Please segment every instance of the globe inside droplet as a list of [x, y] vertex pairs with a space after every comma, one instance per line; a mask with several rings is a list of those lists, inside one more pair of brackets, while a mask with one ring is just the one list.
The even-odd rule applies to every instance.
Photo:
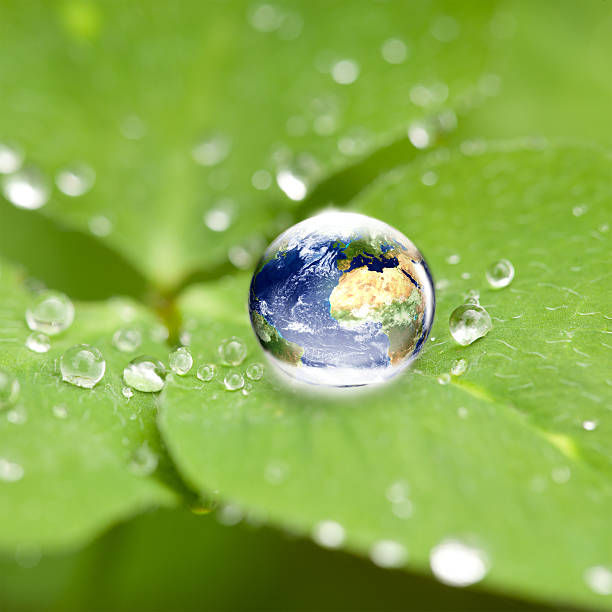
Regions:
[[424, 258], [411, 241], [396, 229], [376, 219], [355, 213], [327, 212], [306, 220], [288, 229], [268, 247], [256, 269], [251, 282], [249, 302], [251, 320], [255, 333], [271, 363], [283, 372], [302, 382], [331, 387], [350, 387], [384, 382], [406, 368], [417, 356], [429, 334], [434, 317], [435, 301], [433, 282]]

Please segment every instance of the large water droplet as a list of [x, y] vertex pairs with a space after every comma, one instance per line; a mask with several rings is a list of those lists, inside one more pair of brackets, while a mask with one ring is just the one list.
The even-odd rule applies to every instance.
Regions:
[[28, 349], [33, 352], [38, 353], [45, 353], [49, 351], [51, 345], [49, 337], [45, 334], [40, 332], [32, 332], [27, 338], [25, 344]]
[[140, 346], [142, 342], [142, 334], [138, 329], [132, 328], [122, 328], [113, 333], [112, 342], [113, 346], [119, 351], [128, 353], [137, 350]]
[[143, 355], [134, 359], [124, 368], [123, 375], [124, 380], [127, 385], [142, 392], [156, 392], [164, 388], [167, 372], [163, 363], [154, 357]]
[[199, 366], [197, 370], [196, 375], [198, 379], [204, 382], [210, 382], [214, 378], [216, 371], [216, 365], [209, 363], [207, 364], [203, 364]]
[[129, 468], [130, 472], [138, 476], [147, 476], [153, 473], [156, 469], [158, 465], [158, 456], [145, 442], [133, 452], [128, 468]]
[[221, 132], [215, 131], [207, 135], [198, 143], [192, 148], [192, 158], [199, 164], [205, 166], [214, 166], [220, 163], [227, 158], [231, 150], [232, 143], [229, 136]]
[[384, 42], [381, 48], [381, 53], [384, 60], [391, 64], [400, 64], [404, 62], [408, 55], [408, 49], [406, 45], [401, 39], [391, 38]]
[[7, 482], [15, 482], [21, 480], [24, 474], [24, 470], [22, 466], [16, 463], [10, 461], [4, 458], [0, 458], [0, 480]]
[[10, 174], [19, 170], [23, 162], [24, 156], [23, 150], [17, 144], [6, 142], [0, 142], [0, 174]]
[[380, 567], [389, 568], [400, 567], [404, 565], [408, 557], [405, 547], [399, 542], [392, 540], [379, 540], [374, 544], [370, 550], [370, 557], [373, 562]]
[[336, 521], [330, 520], [323, 520], [316, 524], [312, 532], [312, 539], [318, 544], [326, 548], [338, 548], [343, 544], [346, 536], [344, 527]]
[[247, 347], [243, 340], [234, 336], [233, 337], [223, 340], [218, 347], [218, 353], [222, 361], [227, 365], [239, 366], [243, 362], [247, 354]]
[[494, 288], [502, 288], [507, 286], [510, 284], [514, 277], [515, 272], [512, 263], [506, 259], [501, 259], [490, 266], [486, 273], [486, 277], [489, 284]]
[[16, 403], [20, 393], [20, 386], [19, 382], [15, 376], [6, 370], [0, 369], [0, 409], [10, 407]]
[[60, 360], [60, 370], [64, 381], [79, 387], [91, 389], [101, 380], [104, 375], [106, 363], [102, 354], [97, 348], [86, 344], [80, 344], [73, 346], [64, 352]]
[[358, 64], [356, 61], [349, 59], [344, 59], [334, 63], [331, 68], [331, 76], [336, 83], [345, 85], [350, 84], [356, 81], [359, 75], [360, 69]]
[[253, 363], [246, 367], [246, 376], [250, 379], [255, 381], [259, 380], [263, 377], [264, 369], [263, 364], [259, 363]]
[[443, 541], [432, 549], [430, 555], [430, 566], [437, 579], [442, 583], [458, 587], [464, 587], [475, 583], [483, 579], [489, 568], [488, 556], [481, 550], [454, 539]]
[[58, 172], [56, 176], [56, 184], [60, 191], [66, 195], [76, 197], [84, 194], [90, 190], [94, 184], [96, 175], [94, 169], [86, 163], [78, 162]]
[[190, 351], [185, 347], [179, 347], [169, 355], [169, 365], [173, 372], [182, 376], [187, 374], [191, 369], [193, 365], [193, 358]]
[[487, 311], [481, 306], [474, 304], [463, 304], [455, 309], [452, 313], [449, 320], [449, 326], [450, 332], [456, 342], [464, 346], [468, 345], [487, 334], [492, 328], [492, 324], [491, 319]]
[[43, 291], [35, 297], [31, 305], [26, 311], [25, 315], [27, 324], [31, 330], [41, 332], [48, 335], [56, 335], [68, 328], [72, 323], [74, 319], [74, 307], [72, 302], [65, 294], [55, 291]]
[[584, 573], [584, 578], [585, 582], [592, 591], [600, 595], [612, 595], [612, 571], [610, 568], [599, 565], [587, 568]]
[[241, 373], [237, 372], [230, 372], [224, 377], [224, 382], [225, 388], [229, 391], [235, 391], [241, 389], [244, 385], [244, 378]]
[[49, 183], [46, 177], [38, 168], [31, 166], [27, 166], [12, 174], [5, 176], [3, 182], [3, 194], [15, 207], [31, 210], [39, 209], [47, 203], [50, 193]]

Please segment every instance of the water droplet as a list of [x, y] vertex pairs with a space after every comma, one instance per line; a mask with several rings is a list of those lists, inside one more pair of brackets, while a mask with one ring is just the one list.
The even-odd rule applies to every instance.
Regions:
[[154, 357], [143, 355], [134, 359], [124, 368], [123, 377], [126, 385], [143, 392], [156, 392], [164, 388], [167, 372], [163, 363]]
[[436, 578], [441, 582], [450, 586], [461, 587], [469, 586], [483, 579], [489, 568], [488, 556], [481, 550], [454, 539], [449, 539], [443, 541], [432, 549], [430, 553], [430, 566]]
[[214, 207], [206, 211], [204, 215], [204, 222], [209, 229], [216, 232], [222, 232], [228, 229], [232, 223], [233, 211], [233, 203], [227, 199], [223, 199], [217, 203]]
[[406, 45], [402, 40], [394, 38], [386, 39], [381, 48], [381, 53], [384, 60], [391, 64], [401, 64], [407, 59], [408, 53], [408, 49]]
[[338, 522], [331, 520], [322, 520], [315, 525], [312, 532], [312, 537], [315, 542], [321, 546], [327, 548], [339, 548], [344, 543], [346, 534], [343, 526]]
[[447, 43], [456, 39], [460, 32], [460, 25], [452, 16], [442, 15], [436, 19], [431, 28], [431, 32], [434, 37], [441, 42]]
[[459, 254], [452, 254], [446, 258], [446, 262], [451, 265], [455, 265], [459, 263], [460, 263], [461, 259]]
[[451, 374], [455, 376], [460, 376], [466, 372], [468, 363], [467, 360], [463, 358], [459, 358], [454, 361], [451, 368]]
[[192, 157], [198, 164], [209, 167], [217, 165], [226, 159], [231, 152], [232, 142], [229, 136], [221, 132], [216, 131], [209, 134], [192, 148]]
[[17, 144], [6, 142], [0, 142], [0, 174], [10, 174], [19, 170], [23, 162], [24, 156], [23, 150]]
[[68, 410], [66, 406], [62, 404], [58, 405], [56, 405], [52, 407], [52, 412], [55, 417], [59, 419], [63, 419], [67, 418], [68, 414]]
[[250, 379], [255, 381], [259, 380], [263, 377], [264, 369], [263, 364], [259, 363], [251, 363], [246, 369], [246, 376]]
[[196, 375], [198, 379], [204, 382], [208, 382], [212, 380], [216, 373], [216, 366], [211, 363], [203, 364], [198, 367]]
[[257, 171], [252, 174], [251, 182], [254, 188], [261, 191], [266, 190], [272, 185], [272, 176], [270, 172], [266, 170], [262, 169]]
[[55, 291], [43, 291], [35, 297], [31, 305], [26, 311], [25, 317], [28, 326], [31, 330], [41, 332], [50, 336], [58, 334], [70, 327], [74, 319], [74, 307], [72, 302], [65, 294]]
[[508, 286], [513, 280], [515, 272], [512, 263], [506, 259], [501, 259], [490, 266], [486, 273], [486, 278], [489, 284], [494, 288], [502, 288]]
[[241, 389], [244, 385], [244, 378], [241, 373], [237, 372], [230, 372], [224, 377], [224, 382], [225, 388], [229, 391], [235, 391]]
[[51, 345], [50, 340], [48, 336], [40, 332], [32, 332], [27, 338], [25, 344], [28, 349], [33, 352], [38, 353], [45, 353], [49, 351]]
[[350, 59], [344, 59], [334, 63], [331, 68], [331, 76], [336, 83], [345, 85], [353, 83], [357, 80], [360, 71], [358, 63]]
[[0, 458], [0, 480], [7, 482], [15, 482], [21, 480], [24, 474], [24, 470], [22, 466], [16, 463], [10, 461], [4, 458]]
[[251, 267], [253, 263], [253, 256], [248, 250], [243, 247], [239, 245], [235, 245], [228, 250], [228, 258], [230, 262], [237, 268], [242, 270], [247, 269]]
[[307, 191], [307, 186], [305, 181], [287, 169], [280, 169], [276, 176], [276, 180], [279, 187], [292, 201], [301, 201], [306, 197]]
[[438, 176], [436, 172], [432, 171], [427, 171], [422, 175], [421, 180], [424, 185], [428, 186], [432, 186], [436, 184], [438, 180]]
[[147, 476], [153, 473], [157, 469], [158, 463], [158, 455], [148, 446], [147, 442], [145, 442], [133, 452], [128, 468], [132, 474], [139, 476]]
[[80, 344], [73, 346], [64, 352], [60, 360], [60, 368], [63, 381], [67, 382], [76, 386], [89, 389], [93, 388], [102, 378], [104, 375], [106, 363], [102, 354], [97, 348], [86, 344]]
[[440, 385], [448, 385], [451, 379], [450, 375], [447, 373], [443, 373], [438, 376], [437, 380]]
[[610, 568], [599, 565], [587, 568], [584, 573], [584, 580], [585, 582], [591, 590], [600, 595], [612, 595], [612, 571]]
[[95, 182], [96, 174], [93, 168], [87, 164], [80, 162], [72, 165], [60, 171], [56, 176], [56, 184], [60, 191], [66, 195], [73, 197], [81, 196], [90, 190]]
[[448, 87], [445, 83], [437, 82], [430, 86], [426, 86], [422, 84], [418, 84], [413, 87], [410, 92], [410, 100], [416, 105], [425, 108], [437, 104], [441, 104], [448, 98]]
[[122, 394], [126, 399], [130, 399], [134, 394], [134, 392], [132, 388], [128, 386], [124, 386], [122, 389]]
[[410, 489], [408, 483], [402, 480], [400, 480], [391, 484], [386, 491], [386, 498], [392, 503], [397, 503], [402, 502], [408, 499]]
[[132, 328], [120, 328], [113, 334], [112, 341], [113, 346], [119, 351], [127, 353], [136, 351], [140, 346], [142, 342], [142, 334], [138, 329]]
[[413, 146], [419, 149], [424, 149], [431, 145], [433, 138], [431, 131], [428, 125], [421, 121], [415, 121], [408, 127], [408, 137]]
[[239, 366], [243, 362], [247, 354], [247, 347], [243, 340], [234, 336], [233, 337], [223, 340], [218, 347], [218, 353], [222, 361], [227, 365]]
[[50, 189], [48, 181], [44, 174], [38, 168], [31, 166], [27, 166], [14, 173], [5, 176], [3, 182], [3, 194], [15, 207], [31, 210], [39, 209], [47, 203], [50, 193]]
[[0, 409], [13, 406], [16, 403], [20, 393], [20, 384], [16, 377], [6, 370], [0, 369]]
[[251, 25], [255, 30], [266, 33], [272, 32], [278, 29], [281, 25], [283, 21], [283, 16], [276, 6], [266, 3], [257, 5], [250, 13], [249, 20]]
[[240, 506], [233, 504], [224, 504], [218, 511], [216, 517], [219, 523], [226, 526], [233, 526], [238, 524], [244, 519], [244, 513]]
[[99, 237], [103, 237], [107, 236], [111, 234], [113, 228], [113, 224], [106, 216], [102, 215], [98, 215], [91, 218], [88, 223], [89, 229], [92, 234]]
[[464, 297], [464, 303], [469, 304], [481, 305], [480, 304], [480, 294], [478, 290], [476, 290], [472, 289], [467, 292]]
[[404, 565], [408, 557], [405, 547], [399, 542], [392, 540], [380, 540], [375, 542], [370, 551], [370, 557], [373, 562], [380, 567], [387, 568], [396, 568]]
[[143, 138], [147, 132], [147, 128], [146, 124], [142, 118], [136, 115], [129, 115], [123, 119], [120, 125], [120, 131], [125, 138], [131, 140], [138, 140]]
[[596, 429], [597, 427], [597, 422], [592, 420], [584, 420], [582, 424], [582, 428], [587, 431], [592, 431]]
[[456, 342], [461, 345], [465, 346], [470, 344], [487, 334], [492, 328], [492, 324], [491, 319], [487, 311], [481, 306], [474, 304], [463, 304], [455, 309], [452, 313], [449, 320], [449, 326], [450, 332]]
[[190, 351], [185, 347], [179, 347], [169, 355], [169, 365], [173, 372], [182, 376], [187, 374], [191, 369], [193, 365], [193, 359]]

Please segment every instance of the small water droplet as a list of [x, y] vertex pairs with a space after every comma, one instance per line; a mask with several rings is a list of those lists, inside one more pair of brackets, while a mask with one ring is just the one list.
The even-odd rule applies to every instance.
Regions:
[[40, 332], [32, 332], [27, 338], [25, 344], [26, 348], [33, 352], [38, 353], [45, 353], [49, 351], [51, 345], [49, 337], [47, 335]]
[[597, 427], [597, 422], [593, 420], [584, 420], [582, 424], [582, 428], [587, 431], [592, 431], [596, 429]]
[[327, 548], [339, 548], [344, 543], [346, 534], [343, 526], [339, 523], [333, 520], [322, 520], [315, 525], [312, 532], [312, 537], [315, 542], [321, 546]]
[[120, 328], [113, 334], [112, 341], [113, 346], [119, 351], [127, 353], [136, 351], [140, 346], [142, 342], [142, 334], [138, 329], [132, 328]]
[[489, 568], [488, 556], [481, 550], [454, 539], [449, 539], [443, 541], [432, 549], [430, 553], [430, 566], [436, 578], [441, 582], [450, 586], [461, 587], [469, 586], [483, 579]]
[[356, 61], [349, 59], [343, 59], [334, 63], [331, 68], [331, 76], [336, 83], [344, 85], [350, 84], [356, 81], [359, 75], [360, 69], [358, 64]]
[[197, 370], [196, 375], [198, 379], [204, 382], [210, 382], [214, 377], [216, 373], [216, 366], [211, 363], [206, 363], [208, 364], [203, 364], [199, 366]]
[[255, 381], [259, 380], [263, 377], [264, 369], [263, 364], [259, 363], [251, 363], [246, 369], [246, 376], [250, 379]]
[[233, 336], [221, 342], [218, 348], [218, 353], [223, 363], [227, 365], [238, 366], [243, 362], [247, 354], [247, 347], [243, 340], [237, 337]]
[[256, 5], [250, 12], [249, 17], [249, 22], [254, 29], [261, 32], [268, 33], [275, 31], [280, 27], [283, 21], [283, 15], [276, 6], [268, 3]]
[[390, 38], [385, 41], [381, 47], [381, 53], [384, 60], [391, 64], [401, 64], [408, 58], [408, 49], [404, 41], [396, 38]]
[[428, 186], [432, 186], [436, 184], [438, 180], [438, 176], [436, 172], [432, 171], [427, 171], [422, 175], [421, 180], [424, 185]]
[[588, 587], [594, 592], [600, 595], [612, 595], [612, 569], [601, 565], [600, 565], [587, 568], [584, 573], [584, 580]]
[[123, 377], [126, 385], [142, 392], [156, 392], [164, 388], [167, 372], [163, 363], [154, 357], [143, 355], [134, 359], [124, 368]]
[[574, 216], [579, 217], [585, 214], [588, 210], [588, 206], [584, 204], [580, 205], [578, 205], [574, 207], [573, 206], [572, 213]]
[[487, 311], [481, 306], [474, 304], [462, 304], [453, 311], [449, 319], [449, 327], [451, 335], [458, 344], [465, 346], [470, 344], [487, 334], [492, 328], [492, 324], [491, 319]]
[[58, 189], [67, 196], [76, 197], [83, 195], [91, 189], [95, 181], [96, 174], [93, 168], [85, 163], [79, 162], [65, 168], [58, 172], [55, 179]]
[[0, 480], [7, 482], [16, 482], [22, 479], [24, 475], [24, 468], [20, 465], [16, 463], [10, 461], [4, 458], [0, 458]]
[[0, 409], [10, 407], [16, 403], [20, 393], [20, 386], [19, 382], [15, 376], [9, 372], [3, 369], [0, 369]]
[[74, 319], [74, 306], [71, 300], [63, 293], [55, 291], [43, 291], [34, 298], [32, 304], [27, 309], [25, 315], [27, 324], [30, 329], [34, 331], [41, 332], [50, 336], [58, 334], [68, 328], [72, 323]]
[[224, 382], [225, 388], [229, 391], [235, 391], [241, 389], [244, 385], [244, 378], [241, 373], [237, 372], [230, 372], [224, 377]]
[[27, 166], [14, 173], [5, 176], [3, 182], [3, 192], [6, 199], [12, 203], [15, 207], [31, 210], [39, 209], [47, 203], [50, 193], [50, 188], [48, 180], [42, 172], [37, 168], [33, 166]]
[[113, 225], [111, 221], [107, 217], [103, 215], [97, 215], [89, 219], [88, 225], [90, 232], [94, 235], [100, 237], [104, 237], [109, 235], [112, 233]]
[[67, 418], [68, 414], [68, 410], [66, 406], [67, 405], [61, 404], [60, 405], [56, 405], [52, 407], [52, 412], [55, 417], [59, 419], [63, 419]]
[[266, 190], [272, 185], [272, 176], [270, 172], [264, 169], [260, 169], [253, 173], [251, 180], [251, 182], [254, 188], [261, 191]]
[[233, 526], [238, 524], [244, 519], [244, 513], [240, 506], [233, 504], [225, 504], [217, 512], [216, 518], [219, 523], [226, 526]]
[[142, 118], [136, 115], [130, 115], [125, 117], [120, 124], [120, 131], [125, 138], [131, 140], [138, 140], [143, 138], [147, 132], [147, 128], [146, 124]]
[[375, 542], [370, 551], [370, 557], [373, 562], [380, 567], [387, 568], [396, 568], [404, 565], [408, 557], [406, 549], [401, 543], [393, 540], [380, 540]]
[[102, 354], [97, 348], [86, 344], [81, 344], [73, 346], [64, 352], [60, 361], [60, 368], [62, 376], [62, 380], [79, 387], [91, 389], [101, 380], [105, 373], [106, 363]]
[[251, 267], [253, 263], [253, 256], [248, 250], [243, 247], [239, 245], [231, 246], [228, 252], [228, 258], [230, 262], [237, 268], [242, 270], [247, 269]]
[[190, 351], [185, 347], [179, 347], [169, 355], [169, 365], [173, 372], [182, 376], [186, 375], [191, 369], [193, 365], [193, 358]]
[[510, 261], [506, 259], [502, 259], [492, 264], [486, 272], [486, 278], [489, 284], [494, 288], [502, 288], [508, 286], [513, 280], [515, 273], [514, 267]]
[[221, 132], [215, 131], [207, 135], [198, 143], [192, 149], [192, 157], [198, 164], [209, 167], [217, 165], [226, 159], [231, 152], [232, 144], [231, 138], [227, 135]]
[[454, 361], [451, 367], [451, 374], [455, 376], [460, 376], [466, 372], [468, 364], [467, 360], [463, 358], [459, 358]]
[[218, 232], [226, 231], [231, 225], [233, 218], [233, 211], [234, 207], [232, 201], [228, 199], [221, 199], [216, 205], [205, 212], [204, 217], [204, 222], [207, 227], [213, 231]]
[[430, 127], [425, 123], [421, 121], [415, 121], [408, 127], [408, 137], [413, 146], [418, 149], [424, 149], [428, 147], [432, 144], [433, 138]]
[[126, 399], [130, 399], [134, 394], [134, 392], [132, 388], [128, 386], [124, 386], [122, 389], [122, 394]]
[[449, 374], [447, 373], [443, 373], [438, 376], [437, 380], [440, 385], [446, 385], [450, 383], [451, 378]]
[[478, 290], [476, 290], [472, 289], [467, 292], [464, 297], [464, 303], [467, 304], [471, 304], [480, 305], [480, 294]]
[[158, 463], [158, 456], [148, 445], [145, 441], [141, 446], [136, 449], [133, 453], [128, 467], [131, 473], [138, 476], [147, 476], [153, 473], [157, 469]]
[[24, 156], [23, 149], [14, 143], [8, 142], [0, 142], [0, 174], [11, 174], [18, 171], [23, 163]]
[[404, 501], [408, 499], [409, 495], [410, 488], [407, 482], [402, 480], [398, 480], [390, 485], [387, 489], [385, 494], [387, 499], [392, 503], [399, 503]]
[[288, 169], [280, 169], [276, 176], [277, 185], [292, 201], [301, 201], [307, 196], [307, 185], [305, 181]]

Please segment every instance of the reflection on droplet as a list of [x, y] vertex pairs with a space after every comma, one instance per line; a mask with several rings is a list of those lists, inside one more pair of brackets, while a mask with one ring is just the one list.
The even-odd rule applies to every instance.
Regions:
[[148, 445], [145, 441], [141, 446], [136, 449], [133, 453], [130, 461], [128, 467], [131, 473], [138, 476], [147, 476], [153, 473], [157, 469], [158, 463], [158, 456]]
[[266, 190], [271, 186], [272, 182], [272, 175], [266, 170], [262, 169], [258, 170], [252, 175], [251, 182], [254, 188], [261, 191]]
[[470, 344], [487, 334], [492, 328], [492, 324], [491, 319], [487, 311], [481, 306], [474, 304], [462, 304], [453, 311], [449, 319], [449, 326], [450, 332], [456, 342], [461, 345], [465, 346]]
[[501, 259], [490, 266], [486, 272], [486, 278], [489, 284], [494, 288], [502, 288], [508, 286], [513, 280], [515, 273], [514, 267], [510, 261], [506, 259]]
[[23, 150], [17, 144], [6, 142], [0, 142], [0, 174], [10, 174], [19, 170], [23, 162], [24, 156]]
[[193, 359], [191, 353], [185, 346], [178, 348], [169, 355], [169, 365], [173, 372], [184, 377], [191, 369], [193, 364]]
[[587, 431], [592, 431], [596, 429], [597, 427], [597, 422], [592, 420], [584, 420], [582, 424], [582, 428]]
[[431, 27], [431, 32], [434, 37], [441, 42], [450, 42], [456, 39], [460, 32], [460, 25], [452, 16], [444, 15], [439, 17], [438, 17]]
[[246, 367], [246, 376], [250, 379], [255, 381], [259, 380], [263, 377], [264, 369], [263, 364], [255, 362]]
[[408, 127], [408, 137], [411, 143], [418, 149], [424, 149], [431, 145], [432, 141], [432, 136], [429, 127], [423, 122], [419, 121], [415, 121]]
[[56, 335], [70, 327], [74, 319], [74, 306], [71, 300], [65, 294], [55, 291], [43, 291], [34, 298], [32, 303], [27, 309], [25, 315], [26, 321], [28, 326], [31, 330], [41, 332], [48, 335]]
[[489, 570], [489, 563], [487, 555], [481, 550], [454, 539], [449, 539], [443, 541], [432, 549], [430, 553], [430, 566], [436, 578], [442, 583], [457, 587], [463, 587], [471, 585], [482, 580]]
[[407, 59], [408, 53], [408, 49], [406, 45], [402, 40], [396, 38], [386, 39], [381, 48], [381, 53], [384, 60], [391, 64], [401, 64]]
[[231, 200], [223, 199], [217, 203], [214, 207], [205, 212], [204, 217], [204, 221], [207, 227], [213, 231], [218, 232], [222, 232], [228, 229], [231, 225], [233, 212], [233, 204]]
[[91, 189], [95, 181], [96, 174], [93, 168], [87, 164], [80, 162], [67, 167], [57, 173], [55, 181], [58, 188], [64, 194], [72, 197], [76, 197], [84, 194]]
[[4, 458], [0, 458], [0, 480], [7, 482], [16, 482], [22, 479], [24, 474], [24, 468], [20, 465], [14, 462], [8, 460]]
[[120, 328], [113, 334], [112, 341], [113, 346], [119, 351], [129, 353], [137, 350], [140, 346], [142, 342], [142, 334], [138, 329], [132, 328]]
[[102, 354], [97, 348], [86, 344], [80, 344], [73, 346], [64, 352], [60, 361], [60, 368], [62, 376], [62, 380], [71, 384], [82, 388], [91, 389], [103, 378], [105, 371], [106, 363]]
[[147, 127], [143, 119], [136, 115], [129, 115], [122, 120], [120, 124], [120, 131], [125, 138], [131, 140], [138, 140], [144, 137], [147, 131]]
[[380, 540], [375, 542], [370, 551], [370, 557], [373, 562], [380, 567], [387, 568], [393, 568], [400, 567], [404, 565], [408, 557], [405, 547], [399, 542], [392, 540]]
[[454, 361], [451, 368], [451, 374], [455, 376], [459, 376], [465, 373], [468, 364], [467, 360], [463, 358], [459, 358]]
[[25, 344], [26, 348], [33, 352], [38, 353], [45, 353], [49, 351], [51, 345], [50, 340], [48, 336], [40, 332], [32, 332], [27, 338]]
[[300, 201], [306, 197], [307, 191], [307, 186], [303, 179], [297, 176], [287, 169], [280, 169], [276, 176], [276, 181], [279, 187], [291, 200]]
[[153, 357], [143, 355], [136, 358], [129, 363], [125, 368], [123, 372], [123, 377], [126, 385], [143, 392], [154, 392], [161, 391], [165, 384], [167, 371], [163, 363], [157, 359]]
[[331, 68], [331, 76], [336, 83], [345, 85], [350, 84], [356, 81], [360, 73], [359, 65], [354, 60], [348, 59], [344, 59], [334, 63]]
[[232, 143], [229, 136], [221, 132], [217, 131], [210, 133], [192, 148], [192, 158], [199, 164], [205, 166], [214, 166], [220, 163], [226, 159], [231, 151]]
[[315, 542], [321, 546], [327, 548], [338, 548], [344, 543], [345, 537], [345, 528], [339, 523], [332, 520], [322, 520], [315, 525], [312, 532], [312, 537]]
[[236, 391], [240, 389], [244, 386], [244, 378], [242, 374], [238, 372], [229, 372], [224, 379], [224, 385], [227, 391]]
[[594, 592], [600, 595], [612, 595], [612, 569], [601, 565], [598, 565], [587, 568], [584, 573], [584, 580], [588, 587]]
[[88, 224], [90, 232], [94, 235], [99, 237], [103, 237], [107, 236], [111, 234], [113, 228], [113, 224], [106, 216], [102, 215], [97, 215], [90, 218]]
[[243, 340], [234, 336], [222, 341], [218, 347], [218, 354], [224, 364], [236, 366], [240, 365], [246, 357], [247, 353], [247, 347]]
[[211, 363], [203, 364], [199, 366], [197, 370], [196, 375], [198, 379], [204, 382], [209, 382], [214, 378], [216, 371], [216, 366]]
[[10, 407], [16, 403], [20, 393], [20, 386], [19, 382], [15, 376], [9, 372], [3, 369], [0, 369], [0, 409]]
[[31, 210], [39, 209], [47, 203], [50, 193], [50, 187], [47, 179], [43, 173], [37, 168], [33, 166], [27, 166], [14, 173], [6, 175], [3, 180], [3, 193], [7, 200], [11, 202], [15, 207]]

